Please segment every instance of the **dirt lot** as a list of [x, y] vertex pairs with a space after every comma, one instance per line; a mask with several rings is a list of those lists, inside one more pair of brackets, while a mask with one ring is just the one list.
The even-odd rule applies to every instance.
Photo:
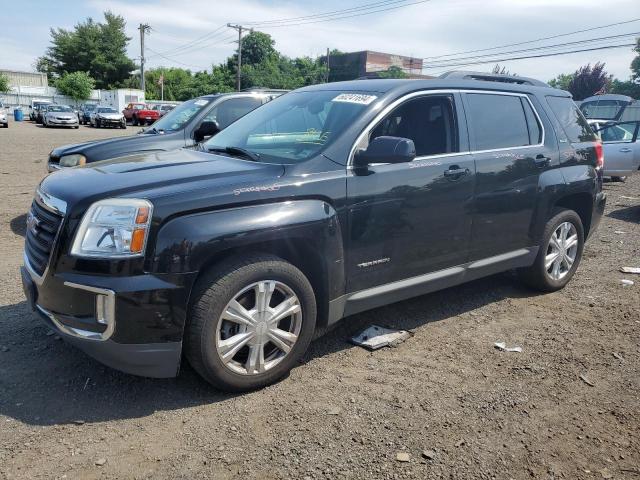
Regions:
[[[578, 274], [563, 292], [539, 296], [518, 284], [509, 273], [348, 318], [339, 327], [315, 341], [303, 362], [284, 382], [258, 392], [235, 396], [216, 392], [185, 367], [178, 379], [158, 380], [139, 378], [109, 370], [60, 340], [26, 309], [19, 280], [25, 217], [34, 188], [44, 174], [47, 153], [54, 146], [96, 138], [134, 133], [117, 130], [47, 130], [26, 122], [0, 131], [0, 243], [4, 254], [0, 262], [0, 430], [0, 478], [185, 478], [333, 479], [338, 478], [534, 478], [555, 479], [640, 478], [640, 275], [633, 286], [623, 287], [619, 266], [640, 266], [640, 176], [605, 187], [609, 197], [606, 217], [588, 245]], [[413, 337], [399, 347], [371, 353], [350, 345], [345, 339], [370, 322], [411, 330]], [[522, 353], [498, 352], [492, 345], [497, 340], [524, 347]], [[396, 460], [399, 452], [409, 453], [408, 463]]]

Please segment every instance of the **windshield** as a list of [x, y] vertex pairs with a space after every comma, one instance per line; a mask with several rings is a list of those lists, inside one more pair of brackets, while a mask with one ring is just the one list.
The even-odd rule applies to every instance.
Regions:
[[97, 109], [97, 113], [118, 113], [114, 108], [106, 107], [102, 107]]
[[197, 98], [185, 102], [174, 108], [154, 123], [153, 126], [156, 131], [163, 131], [168, 132], [180, 130], [205, 107], [210, 104], [210, 100], [203, 98]]
[[49, 106], [48, 109], [49, 112], [72, 112], [73, 110], [68, 106]]
[[597, 100], [595, 101], [585, 102], [580, 105], [580, 109], [586, 118], [608, 120], [612, 120], [616, 118], [620, 110], [627, 102], [615, 100]]
[[91, 104], [87, 105], [85, 105], [84, 109], [87, 111], [91, 111], [95, 109], [96, 107], [95, 105]]
[[259, 156], [259, 161], [288, 164], [304, 161], [318, 154], [335, 141], [339, 136], [377, 97], [370, 92], [365, 93], [332, 91], [309, 91], [307, 92], [293, 92], [282, 96], [249, 113], [209, 140], [204, 146], [208, 150], [236, 147], [243, 148]]

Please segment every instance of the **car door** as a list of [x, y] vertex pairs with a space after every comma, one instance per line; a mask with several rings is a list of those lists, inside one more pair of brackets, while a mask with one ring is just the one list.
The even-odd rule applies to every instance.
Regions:
[[640, 161], [640, 156], [639, 145], [637, 142], [640, 122], [631, 121], [612, 124], [602, 127], [597, 131], [603, 143], [604, 159], [605, 159], [604, 170], [604, 175], [617, 177], [630, 175], [639, 169]]
[[370, 165], [365, 174], [350, 170], [347, 179], [348, 217], [348, 290], [352, 292], [461, 264], [467, 260], [471, 222], [471, 210], [475, 170], [473, 160], [468, 150], [468, 141], [459, 95], [454, 92], [416, 92], [398, 100], [385, 109], [363, 134], [356, 148], [365, 148], [369, 141], [378, 136], [391, 136], [408, 138], [414, 141], [417, 156], [412, 162], [396, 164], [384, 163]]
[[535, 211], [539, 194], [539, 178], [541, 174], [559, 164], [558, 148], [554, 137], [545, 138], [542, 120], [528, 96], [517, 93], [471, 91], [463, 93], [476, 171], [474, 209], [471, 239], [470, 260], [475, 261], [500, 256], [495, 262], [509, 261], [518, 254], [524, 254], [523, 247], [533, 246], [532, 230]]

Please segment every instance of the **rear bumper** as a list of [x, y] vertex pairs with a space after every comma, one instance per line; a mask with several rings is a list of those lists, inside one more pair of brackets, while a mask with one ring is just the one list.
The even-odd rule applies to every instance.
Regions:
[[606, 204], [607, 198], [606, 194], [603, 192], [598, 192], [595, 197], [592, 213], [591, 223], [587, 237], [587, 239], [591, 237], [592, 233], [597, 229], [603, 216]]

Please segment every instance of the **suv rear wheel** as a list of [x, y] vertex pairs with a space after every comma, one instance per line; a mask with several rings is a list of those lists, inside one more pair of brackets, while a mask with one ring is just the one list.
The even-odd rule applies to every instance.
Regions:
[[312, 338], [316, 321], [316, 300], [311, 285], [302, 272], [290, 263], [272, 255], [258, 255], [240, 259], [235, 259], [204, 275], [196, 287], [185, 337], [185, 356], [197, 372], [209, 382], [220, 389], [231, 391], [245, 391], [263, 387], [279, 380], [288, 374], [306, 350]]
[[547, 292], [555, 291], [563, 288], [570, 280], [574, 274], [581, 260], [584, 244], [584, 231], [580, 216], [573, 210], [560, 210], [548, 221], [543, 234], [540, 249], [534, 263], [531, 267], [520, 269], [518, 273], [523, 281], [533, 288]]

